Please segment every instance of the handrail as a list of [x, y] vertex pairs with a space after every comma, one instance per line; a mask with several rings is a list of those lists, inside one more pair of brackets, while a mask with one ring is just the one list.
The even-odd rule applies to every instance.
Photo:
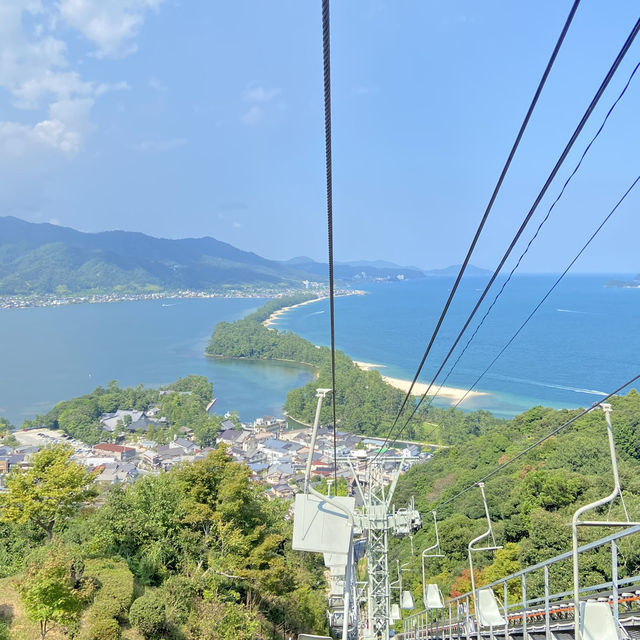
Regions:
[[[549, 566], [572, 558], [573, 551], [568, 551], [520, 570], [482, 587], [494, 589], [499, 586], [511, 581]], [[584, 553], [633, 535], [640, 533], [640, 525], [635, 525], [626, 529], [615, 532], [605, 537], [578, 547], [578, 553]], [[444, 603], [454, 605], [474, 595], [471, 591], [449, 599]], [[579, 593], [584, 594], [610, 586], [612, 582], [580, 588]], [[616, 581], [619, 586], [635, 583], [639, 580], [637, 576]], [[562, 598], [571, 596], [573, 591], [554, 594], [549, 594], [548, 598]], [[410, 618], [416, 618], [429, 612], [425, 609], [414, 614]], [[527, 604], [543, 602], [546, 598], [537, 598], [533, 600], [527, 600]], [[521, 603], [514, 603], [507, 608], [514, 608]]]
[[[573, 515], [571, 526], [572, 530], [572, 547], [574, 599], [574, 640], [581, 640], [580, 621], [579, 582], [578, 543], [578, 526], [628, 526], [634, 524], [640, 524], [631, 522], [625, 505], [619, 476], [613, 431], [610, 414], [612, 410], [611, 404], [602, 402], [601, 407], [605, 416], [606, 423], [610, 457], [614, 482], [613, 491], [607, 496], [577, 509]], [[599, 521], [579, 521], [580, 516], [584, 513], [613, 502], [618, 495], [621, 499], [627, 522]]]

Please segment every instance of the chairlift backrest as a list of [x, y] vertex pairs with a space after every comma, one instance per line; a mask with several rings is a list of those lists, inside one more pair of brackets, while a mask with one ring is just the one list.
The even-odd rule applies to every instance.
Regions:
[[502, 615], [495, 595], [492, 589], [487, 588], [478, 590], [477, 614], [479, 626], [484, 627], [489, 627], [504, 626], [506, 622]]
[[400, 607], [405, 610], [410, 610], [414, 609], [414, 602], [413, 597], [410, 591], [405, 590], [401, 592]]
[[612, 613], [611, 606], [605, 602], [581, 602], [581, 609], [580, 632], [582, 640], [618, 640], [618, 635]]
[[427, 584], [425, 589], [424, 598], [424, 604], [426, 609], [440, 609], [444, 608], [443, 598], [440, 590], [437, 584]]

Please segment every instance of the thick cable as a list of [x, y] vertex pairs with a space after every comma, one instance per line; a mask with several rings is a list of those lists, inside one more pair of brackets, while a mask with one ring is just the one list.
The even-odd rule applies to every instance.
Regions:
[[[601, 84], [570, 139], [559, 158], [541, 190], [490, 279], [442, 363], [410, 415], [393, 439], [398, 439], [417, 411], [433, 386], [436, 379], [440, 374], [478, 310], [529, 222], [565, 160], [603, 94], [640, 30], [640, 18], [636, 23]], [[385, 444], [391, 440], [392, 429], [385, 440]]]
[[[459, 406], [507, 349], [513, 342], [558, 285], [571, 268], [584, 252], [627, 197], [640, 181], [640, 176], [638, 176], [622, 196], [569, 264], [547, 292], [542, 298], [517, 330], [490, 363], [453, 407], [455, 409]], [[424, 436], [425, 440], [433, 434], [438, 427], [435, 427]]]
[[[532, 245], [538, 236], [542, 228], [549, 218], [556, 205], [563, 195], [568, 185], [579, 169], [592, 146], [600, 135], [613, 111], [626, 92], [640, 65], [639, 62], [634, 68], [622, 90], [608, 111], [602, 123], [586, 147], [572, 172], [566, 180], [558, 195], [550, 206], [546, 215], [542, 220], [512, 269], [496, 295], [454, 362], [434, 395], [437, 396], [440, 390], [445, 384], [475, 338], [493, 309]], [[455, 409], [460, 404], [461, 400], [455, 405]]]
[[581, 0], [575, 0], [551, 55], [537, 88], [500, 175], [484, 213], [476, 231], [447, 300], [412, 381], [391, 427], [391, 431], [394, 429], [401, 415], [404, 410], [436, 338], [470, 260], [472, 254], [491, 211], [521, 140], [561, 47]]
[[469, 389], [465, 393], [457, 402], [453, 409], [457, 408], [488, 372], [529, 322], [559, 284], [567, 273], [588, 247], [615, 212], [624, 201], [640, 180], [640, 176], [638, 176], [597, 228], [573, 259], [559, 276], [551, 287], [538, 303], [521, 325], [492, 361], [476, 379]]
[[639, 373], [600, 400], [594, 403], [588, 408], [583, 410], [575, 416], [552, 431], [542, 438], [527, 447], [515, 456], [497, 467], [482, 478], [467, 487], [450, 498], [443, 502], [437, 503], [436, 507], [439, 509], [454, 501], [478, 485], [478, 483], [484, 482], [492, 477], [514, 462], [519, 459], [538, 446], [555, 435], [559, 432], [602, 404], [621, 391], [632, 384], [640, 378], [640, 373]]
[[333, 250], [333, 208], [332, 185], [332, 146], [331, 123], [331, 88], [330, 45], [330, 23], [329, 0], [322, 0], [322, 21], [323, 55], [325, 136], [326, 187], [327, 201], [328, 253], [329, 277], [330, 327], [332, 397], [333, 437], [334, 461], [334, 476], [336, 491], [338, 490], [337, 461], [336, 391], [335, 349], [334, 271]]

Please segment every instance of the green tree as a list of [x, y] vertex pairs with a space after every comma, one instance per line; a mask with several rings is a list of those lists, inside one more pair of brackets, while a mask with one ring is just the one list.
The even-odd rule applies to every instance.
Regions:
[[34, 563], [29, 566], [26, 576], [18, 586], [18, 590], [28, 616], [40, 624], [40, 639], [44, 639], [52, 624], [67, 625], [77, 620], [82, 610], [86, 598], [82, 591], [76, 587], [72, 569], [73, 561], [61, 545], [55, 545], [49, 551], [43, 561]]
[[7, 493], [0, 495], [0, 519], [19, 524], [33, 523], [46, 532], [49, 542], [52, 538], [55, 526], [73, 515], [83, 504], [96, 496], [94, 477], [84, 466], [71, 460], [73, 449], [65, 445], [56, 445], [42, 450], [32, 457], [32, 467], [26, 471], [16, 467], [12, 469], [6, 480]]
[[21, 445], [20, 444], [16, 437], [12, 434], [8, 434], [8, 435], [4, 437], [0, 443], [2, 445], [13, 449]]

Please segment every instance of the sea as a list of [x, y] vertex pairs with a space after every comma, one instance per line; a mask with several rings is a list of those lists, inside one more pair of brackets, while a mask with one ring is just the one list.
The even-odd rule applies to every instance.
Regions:
[[[77, 396], [115, 379], [122, 385], [162, 385], [191, 373], [205, 375], [213, 382], [217, 414], [236, 409], [244, 421], [264, 415], [280, 415], [287, 392], [312, 378], [310, 369], [288, 363], [221, 360], [204, 357], [205, 345], [217, 321], [233, 321], [257, 309], [265, 300], [212, 298], [147, 301], [0, 310], [0, 414], [16, 424], [49, 410], [56, 402]], [[499, 416], [510, 417], [533, 406], [588, 407], [640, 371], [640, 289], [604, 286], [609, 279], [630, 280], [630, 275], [568, 275], [475, 388], [485, 394], [464, 400], [464, 409], [486, 409]], [[360, 284], [363, 294], [336, 298], [336, 346], [356, 360], [378, 364], [383, 375], [412, 379], [454, 279], [434, 277], [424, 279]], [[506, 343], [555, 281], [555, 275], [520, 275], [510, 282], [452, 372], [448, 371], [467, 341], [464, 337], [438, 380], [449, 374], [446, 386], [468, 389]], [[464, 278], [419, 380], [430, 382], [487, 281], [482, 277]], [[281, 331], [293, 331], [319, 345], [329, 345], [329, 307], [327, 299], [290, 310], [278, 318], [276, 326]], [[490, 293], [470, 327], [471, 334], [495, 295]]]

